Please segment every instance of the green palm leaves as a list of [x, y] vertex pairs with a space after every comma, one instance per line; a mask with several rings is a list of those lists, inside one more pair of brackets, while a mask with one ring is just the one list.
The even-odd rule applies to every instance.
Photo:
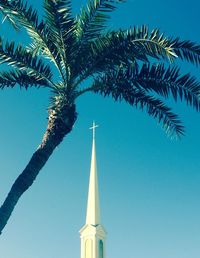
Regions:
[[28, 89], [28, 88], [32, 86], [37, 87], [48, 87], [48, 84], [45, 79], [40, 78], [39, 76], [33, 75], [28, 74], [26, 71], [21, 71], [11, 70], [7, 72], [1, 72], [0, 75], [0, 88], [2, 89], [6, 87], [13, 87], [17, 84], [22, 88]]
[[165, 69], [164, 65], [149, 65], [144, 64], [140, 70], [136, 64], [136, 68], [122, 68], [117, 71], [108, 70], [105, 74], [101, 74], [95, 81], [91, 89], [96, 93], [100, 93], [104, 96], [112, 96], [117, 101], [124, 101], [131, 105], [144, 110], [145, 108], [149, 115], [157, 119], [162, 125], [162, 126], [170, 136], [179, 135], [183, 134], [183, 127], [177, 115], [172, 113], [171, 109], [164, 104], [158, 97], [151, 94], [154, 93], [168, 99], [171, 95], [175, 99], [186, 100], [188, 104], [194, 107], [198, 112], [200, 109], [199, 93], [200, 83], [198, 82], [187, 74], [181, 77], [177, 68], [171, 68]]
[[192, 42], [188, 40], [184, 41], [182, 41], [177, 38], [178, 39], [173, 40], [172, 43], [172, 44], [174, 51], [177, 55], [177, 56], [183, 60], [187, 60], [187, 61], [192, 63], [198, 65], [200, 64], [200, 46], [195, 43]]
[[57, 1], [53, 1], [45, 0], [44, 2], [45, 12], [46, 24], [48, 28], [48, 33], [50, 41], [54, 44], [57, 51], [57, 55], [60, 59], [58, 65], [60, 71], [64, 80], [67, 80], [70, 76], [69, 60], [72, 58], [70, 50], [72, 45], [74, 45], [75, 41], [75, 29], [74, 20], [71, 14], [71, 5], [70, 1], [62, 0]]
[[[6, 18], [16, 29], [25, 28], [30, 36], [31, 42], [27, 48], [13, 43], [4, 43], [0, 39], [0, 63], [6, 62], [16, 70], [6, 71], [0, 75], [0, 87], [19, 85], [24, 86], [44, 86], [53, 89], [56, 99], [67, 99], [71, 104], [80, 95], [88, 91], [111, 97], [119, 101], [123, 100], [131, 105], [146, 111], [150, 115], [154, 117], [170, 135], [180, 136], [184, 131], [179, 119], [165, 103], [165, 98], [184, 101], [199, 112], [200, 106], [200, 85], [198, 81], [188, 74], [181, 76], [180, 69], [174, 65], [177, 59], [185, 60], [196, 65], [200, 65], [200, 46], [190, 41], [182, 41], [177, 38], [169, 38], [165, 36], [156, 29], [149, 31], [148, 26], [135, 27], [125, 30], [108, 31], [106, 24], [111, 14], [122, 0], [88, 0], [87, 6], [82, 8], [78, 16], [73, 16], [70, 0], [44, 0], [44, 17], [39, 18], [37, 11], [21, 0], [2, 0], [0, 4], [0, 10]], [[52, 67], [46, 64], [45, 59], [49, 59], [59, 72], [59, 78], [53, 76]], [[93, 81], [88, 87], [84, 82], [90, 77]]]
[[115, 10], [116, 8], [116, 3], [123, 2], [123, 0], [89, 0], [86, 7], [81, 8], [81, 14], [77, 16], [76, 21], [76, 33], [79, 40], [81, 39], [81, 42], [87, 44], [87, 42], [97, 38], [101, 35], [102, 31], [106, 29], [106, 23], [107, 21], [110, 17], [109, 13]]
[[3, 47], [3, 43], [1, 37], [0, 39], [0, 62], [3, 63], [7, 63], [12, 66], [19, 68], [21, 70], [26, 70], [28, 69], [30, 73], [34, 73], [37, 74], [43, 78], [43, 77], [47, 79], [48, 80], [50, 80], [52, 76], [51, 70], [49, 66], [44, 64], [41, 59], [34, 55], [34, 53], [26, 49], [21, 45], [17, 45], [16, 47], [14, 42], [9, 43], [7, 41]]

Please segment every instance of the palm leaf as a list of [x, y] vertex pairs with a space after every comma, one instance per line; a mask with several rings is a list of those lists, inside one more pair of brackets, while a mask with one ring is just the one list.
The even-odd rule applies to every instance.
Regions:
[[46, 80], [40, 78], [40, 76], [33, 75], [29, 75], [26, 71], [22, 71], [18, 70], [15, 69], [15, 70], [0, 72], [0, 88], [2, 89], [6, 87], [10, 87], [12, 88], [17, 85], [21, 86], [20, 87], [20, 88], [24, 88], [26, 89], [33, 86], [34, 87], [49, 87], [49, 85]]
[[38, 12], [35, 10], [25, 2], [25, 3], [21, 0], [2, 0], [0, 3], [0, 8], [4, 15], [8, 17], [14, 27], [19, 29], [20, 27], [24, 27], [27, 31], [31, 38], [32, 38], [33, 42], [30, 46], [33, 51], [34, 48], [35, 54], [37, 54], [42, 51], [42, 54], [51, 59], [60, 71], [60, 61], [57, 49], [51, 39], [50, 41], [48, 28], [46, 26], [44, 21], [42, 19], [39, 23]]
[[20, 27], [25, 26], [27, 29], [36, 28], [38, 27], [38, 16], [37, 11], [32, 8], [33, 7], [28, 7], [27, 1], [26, 3], [25, 1], [25, 5], [22, 0], [1, 0], [0, 7], [1, 10], [4, 15], [7, 15], [8, 18], [12, 20], [11, 24], [15, 27], [19, 29]]
[[182, 41], [178, 38], [174, 39], [176, 40], [172, 40], [172, 46], [176, 55], [182, 59], [192, 63], [196, 65], [200, 65], [200, 45], [197, 44], [189, 40]]
[[[156, 29], [149, 32], [147, 26], [143, 26], [138, 28], [135, 27], [124, 31], [110, 32], [103, 35], [99, 38], [88, 44], [85, 50], [81, 54], [79, 60], [75, 73], [79, 73], [86, 74], [82, 77], [89, 75], [94, 72], [103, 70], [109, 66], [107, 65], [113, 66], [132, 62], [135, 60], [140, 60], [144, 62], [148, 62], [151, 57], [158, 59], [168, 59], [172, 61], [176, 56], [176, 54], [173, 49], [171, 41], [162, 34]], [[85, 60], [87, 60], [87, 67], [84, 66]]]
[[3, 24], [5, 21], [8, 21], [12, 26], [15, 30], [19, 30], [20, 28], [18, 24], [16, 24], [15, 20], [11, 17], [13, 16], [8, 13], [10, 12], [7, 12], [0, 4], [0, 11], [4, 17], [2, 21]]
[[72, 17], [71, 2], [72, 1], [66, 0], [54, 0], [56, 1], [49, 0], [45, 0], [44, 5], [46, 13], [46, 23], [49, 29], [49, 36], [54, 43], [61, 57], [61, 65], [63, 69], [63, 70], [68, 71], [68, 78], [69, 76], [69, 64], [72, 57], [71, 52], [70, 50], [74, 43], [75, 39], [75, 35], [74, 31], [75, 29], [74, 18]]
[[116, 9], [116, 4], [125, 1], [123, 0], [88, 0], [87, 5], [81, 9], [81, 13], [77, 16], [76, 21], [76, 31], [77, 43], [74, 52], [76, 58], [73, 64], [72, 63], [73, 69], [72, 73], [74, 77], [82, 70], [81, 66], [86, 67], [80, 60], [80, 56], [83, 60], [85, 56], [88, 58], [89, 51], [88, 47], [91, 42], [96, 39], [100, 37], [103, 30], [105, 30], [107, 21], [110, 17], [109, 13]]
[[[166, 58], [170, 59], [168, 60], [173, 60], [174, 57], [177, 57], [176, 54], [173, 49], [172, 44], [168, 38], [164, 36], [165, 35], [158, 30], [160, 29], [153, 29], [150, 33], [147, 26], [144, 25], [140, 27], [135, 27], [128, 30], [124, 32], [126, 38], [130, 40], [133, 46], [134, 46], [138, 49], [140, 53], [144, 51], [146, 54], [152, 56], [153, 58], [157, 58], [161, 57], [165, 59]], [[122, 33], [122, 40], [124, 36]], [[140, 47], [142, 45], [143, 49]]]
[[6, 42], [4, 45], [2, 40], [0, 37], [0, 62], [1, 64], [6, 63], [10, 65], [11, 66], [16, 67], [22, 71], [24, 71], [28, 70], [29, 75], [33, 75], [40, 76], [41, 79], [45, 79], [48, 83], [53, 85], [52, 81], [51, 80], [52, 76], [52, 72], [50, 66], [43, 63], [43, 61], [36, 56], [32, 52], [27, 50], [19, 44], [16, 47], [14, 42]]
[[165, 68], [164, 64], [156, 64], [152, 65], [148, 64], [144, 64], [140, 69], [136, 66], [129, 67], [120, 71], [121, 72], [115, 73], [111, 76], [123, 77], [127, 81], [136, 87], [141, 88], [147, 91], [153, 91], [162, 96], [166, 98], [170, 97], [171, 94], [176, 102], [178, 98], [182, 101], [186, 101], [187, 104], [190, 105], [198, 111], [200, 110], [200, 83], [193, 77], [190, 74], [180, 75], [178, 67], [171, 67]]
[[159, 99], [149, 95], [143, 90], [135, 89], [130, 85], [125, 82], [121, 82], [121, 84], [115, 82], [117, 81], [108, 80], [108, 77], [102, 77], [97, 79], [94, 83], [90, 89], [94, 92], [100, 94], [104, 96], [111, 96], [116, 101], [124, 101], [133, 106], [142, 110], [146, 110], [149, 115], [156, 119], [165, 131], [170, 137], [179, 137], [184, 134], [184, 128], [181, 123], [177, 115], [173, 113], [169, 107], [168, 107]]
[[102, 30], [106, 29], [105, 28], [105, 24], [110, 17], [109, 12], [115, 11], [116, 7], [116, 3], [122, 2], [125, 0], [88, 0], [88, 2], [86, 6], [81, 9], [81, 13], [77, 16], [76, 29], [77, 36], [82, 45], [83, 44], [96, 38], [101, 35]]
[[166, 98], [172, 96], [176, 102], [178, 98], [195, 108], [198, 112], [200, 109], [200, 83], [193, 77], [188, 74], [180, 76], [178, 67], [169, 67], [167, 68], [162, 64], [155, 65], [145, 64], [140, 68], [138, 64], [133, 62], [132, 66], [121, 66], [116, 69], [112, 69], [100, 74], [95, 80], [93, 86], [79, 91], [79, 95], [87, 91], [93, 91], [104, 96], [112, 96], [117, 101], [124, 100], [131, 105], [141, 108], [146, 107], [148, 114], [158, 119], [169, 134], [178, 136], [183, 133], [183, 128], [177, 116], [159, 99], [154, 96], [149, 95], [150, 92], [156, 93]]

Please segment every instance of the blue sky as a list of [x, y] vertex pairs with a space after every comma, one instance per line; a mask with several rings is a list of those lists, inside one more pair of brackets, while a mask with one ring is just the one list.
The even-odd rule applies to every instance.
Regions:
[[[186, 136], [178, 141], [169, 140], [155, 121], [144, 113], [128, 106], [123, 103], [115, 103], [110, 99], [106, 99], [88, 94], [80, 98], [77, 104], [79, 116], [73, 131], [56, 150], [30, 190], [22, 197], [0, 239], [0, 258], [62, 258], [66, 257], [75, 258], [80, 257], [79, 229], [84, 225], [85, 220], [92, 137], [89, 129], [94, 119], [100, 126], [97, 132], [97, 151], [101, 204], [102, 222], [108, 232], [107, 241], [107, 258], [124, 258], [200, 258], [200, 219], [200, 207], [199, 203], [200, 191], [200, 160], [199, 156], [200, 136], [200, 116], [184, 104], [173, 105], [175, 111], [179, 113], [186, 127]], [[50, 94], [48, 90], [40, 89], [21, 90], [17, 88], [2, 90], [0, 96], [0, 202], [2, 202], [16, 177], [20, 173], [39, 144], [46, 127], [47, 110]], [[137, 1], [129, 0], [114, 13], [110, 24], [111, 28], [121, 27], [127, 28], [133, 25], [139, 25], [146, 24], [151, 28], [157, 27], [167, 35], [200, 42], [199, 21], [199, 1], [173, 0], [163, 1], [155, 0], [149, 1], [143, 0]], [[0, 34], [5, 37], [23, 39], [23, 35], [16, 35], [4, 24], [0, 24]], [[185, 64], [182, 69], [189, 70], [198, 77], [199, 71], [195, 68]], [[73, 1], [74, 11], [78, 11], [80, 4], [86, 1]], [[28, 1], [40, 9], [41, 1]]]

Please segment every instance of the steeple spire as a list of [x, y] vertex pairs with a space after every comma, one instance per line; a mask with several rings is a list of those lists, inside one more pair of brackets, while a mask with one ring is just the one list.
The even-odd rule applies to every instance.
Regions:
[[93, 126], [89, 128], [93, 130], [92, 153], [91, 157], [90, 178], [89, 183], [88, 200], [87, 205], [86, 224], [82, 227], [80, 231], [81, 245], [81, 258], [105, 258], [105, 244], [106, 232], [100, 221], [100, 212], [99, 197], [98, 186], [97, 167], [96, 160], [95, 137], [95, 131], [98, 126], [93, 121]]
[[86, 224], [91, 225], [96, 225], [100, 224], [100, 211], [99, 198], [98, 183], [97, 168], [96, 157], [95, 138], [95, 131], [98, 126], [93, 121], [93, 126], [89, 128], [93, 130], [92, 155], [91, 156], [91, 157], [90, 178], [89, 183], [88, 200], [87, 207]]

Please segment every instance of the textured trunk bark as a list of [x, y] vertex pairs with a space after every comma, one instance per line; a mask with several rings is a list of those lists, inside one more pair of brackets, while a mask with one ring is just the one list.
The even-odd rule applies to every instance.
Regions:
[[54, 150], [62, 141], [65, 136], [71, 131], [77, 117], [77, 115], [74, 104], [72, 105], [60, 103], [49, 111], [49, 117], [47, 129], [45, 133], [41, 144], [35, 152], [31, 158], [28, 164], [21, 174], [18, 177], [12, 186], [10, 191], [7, 196], [3, 204], [0, 209], [0, 235], [3, 229], [6, 225], [19, 199], [22, 195], [33, 183], [42, 168], [43, 167]]

